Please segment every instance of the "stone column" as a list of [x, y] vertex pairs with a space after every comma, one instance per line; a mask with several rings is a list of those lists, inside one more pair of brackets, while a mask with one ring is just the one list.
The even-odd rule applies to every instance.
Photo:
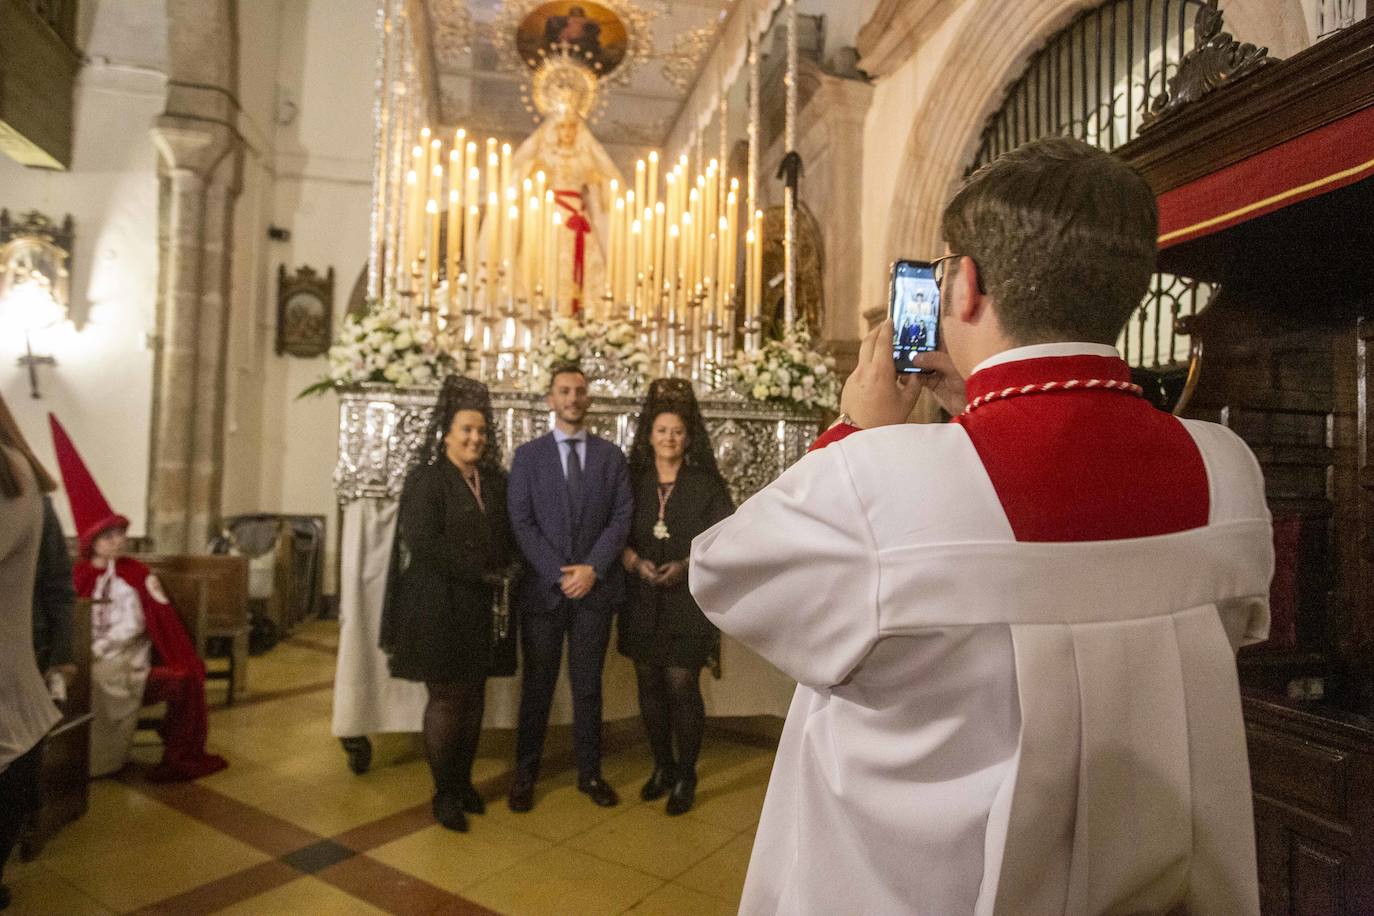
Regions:
[[164, 168], [162, 220], [163, 256], [159, 285], [158, 346], [154, 382], [148, 532], [159, 552], [201, 551], [219, 516], [225, 376], [224, 348], [230, 296], [229, 282], [234, 198], [239, 190], [243, 140], [223, 123], [185, 115], [165, 115], [157, 119], [151, 134]]

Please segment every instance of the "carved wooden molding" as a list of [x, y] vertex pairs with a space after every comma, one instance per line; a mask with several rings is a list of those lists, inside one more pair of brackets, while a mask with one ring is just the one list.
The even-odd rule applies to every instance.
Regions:
[[1207, 4], [1198, 10], [1195, 17], [1195, 47], [1184, 56], [1175, 75], [1168, 80], [1168, 91], [1156, 96], [1143, 120], [1142, 130], [1147, 130], [1161, 117], [1165, 117], [1216, 90], [1277, 61], [1268, 56], [1268, 48], [1237, 41], [1227, 32], [1222, 30], [1224, 15], [1217, 7], [1217, 0], [1208, 0]]

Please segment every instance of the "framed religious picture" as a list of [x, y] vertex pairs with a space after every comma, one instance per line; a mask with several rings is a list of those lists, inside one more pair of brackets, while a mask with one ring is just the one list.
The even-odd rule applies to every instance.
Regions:
[[332, 266], [324, 276], [317, 275], [311, 267], [303, 266], [293, 273], [288, 273], [286, 266], [281, 265], [278, 276], [278, 309], [276, 343], [276, 353], [308, 358], [320, 356], [327, 352], [331, 344], [333, 292], [335, 273]]
[[541, 56], [561, 50], [580, 57], [599, 74], [606, 75], [615, 70], [625, 59], [629, 45], [629, 36], [625, 23], [610, 7], [590, 0], [557, 0], [538, 5], [522, 19], [518, 28], [516, 43], [521, 58], [531, 67], [537, 67]]

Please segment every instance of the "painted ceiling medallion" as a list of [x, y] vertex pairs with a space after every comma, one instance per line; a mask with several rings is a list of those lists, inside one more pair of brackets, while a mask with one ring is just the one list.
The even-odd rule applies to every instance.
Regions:
[[504, 67], [511, 70], [538, 70], [552, 54], [579, 60], [599, 78], [610, 84], [626, 85], [636, 69], [653, 56], [652, 22], [662, 12], [660, 3], [647, 0], [514, 0], [503, 4], [495, 22], [494, 39]]

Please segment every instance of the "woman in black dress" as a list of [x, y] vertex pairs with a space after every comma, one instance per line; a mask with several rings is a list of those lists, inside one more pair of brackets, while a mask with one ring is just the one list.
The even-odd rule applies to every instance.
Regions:
[[729, 492], [718, 470], [701, 415], [688, 381], [670, 379], [654, 381], [641, 414], [630, 461], [636, 511], [623, 560], [632, 582], [628, 605], [620, 617], [619, 650], [635, 662], [640, 710], [656, 764], [640, 795], [647, 802], [669, 794], [666, 812], [675, 816], [689, 811], [695, 799], [696, 767], [704, 725], [704, 705], [699, 684], [700, 670], [717, 648], [719, 635], [693, 600], [687, 585], [687, 563], [692, 539], [734, 511]]
[[394, 677], [424, 682], [428, 692], [422, 735], [435, 786], [433, 809], [436, 820], [448, 829], [467, 831], [465, 813], [484, 813], [484, 802], [470, 782], [484, 710], [485, 682], [493, 663], [493, 605], [497, 589], [509, 572], [514, 555], [506, 513], [506, 482], [497, 445], [491, 439], [492, 422], [487, 388], [472, 379], [452, 376], [444, 382], [416, 468], [407, 476], [400, 499], [397, 541], [388, 582], [381, 641]]

